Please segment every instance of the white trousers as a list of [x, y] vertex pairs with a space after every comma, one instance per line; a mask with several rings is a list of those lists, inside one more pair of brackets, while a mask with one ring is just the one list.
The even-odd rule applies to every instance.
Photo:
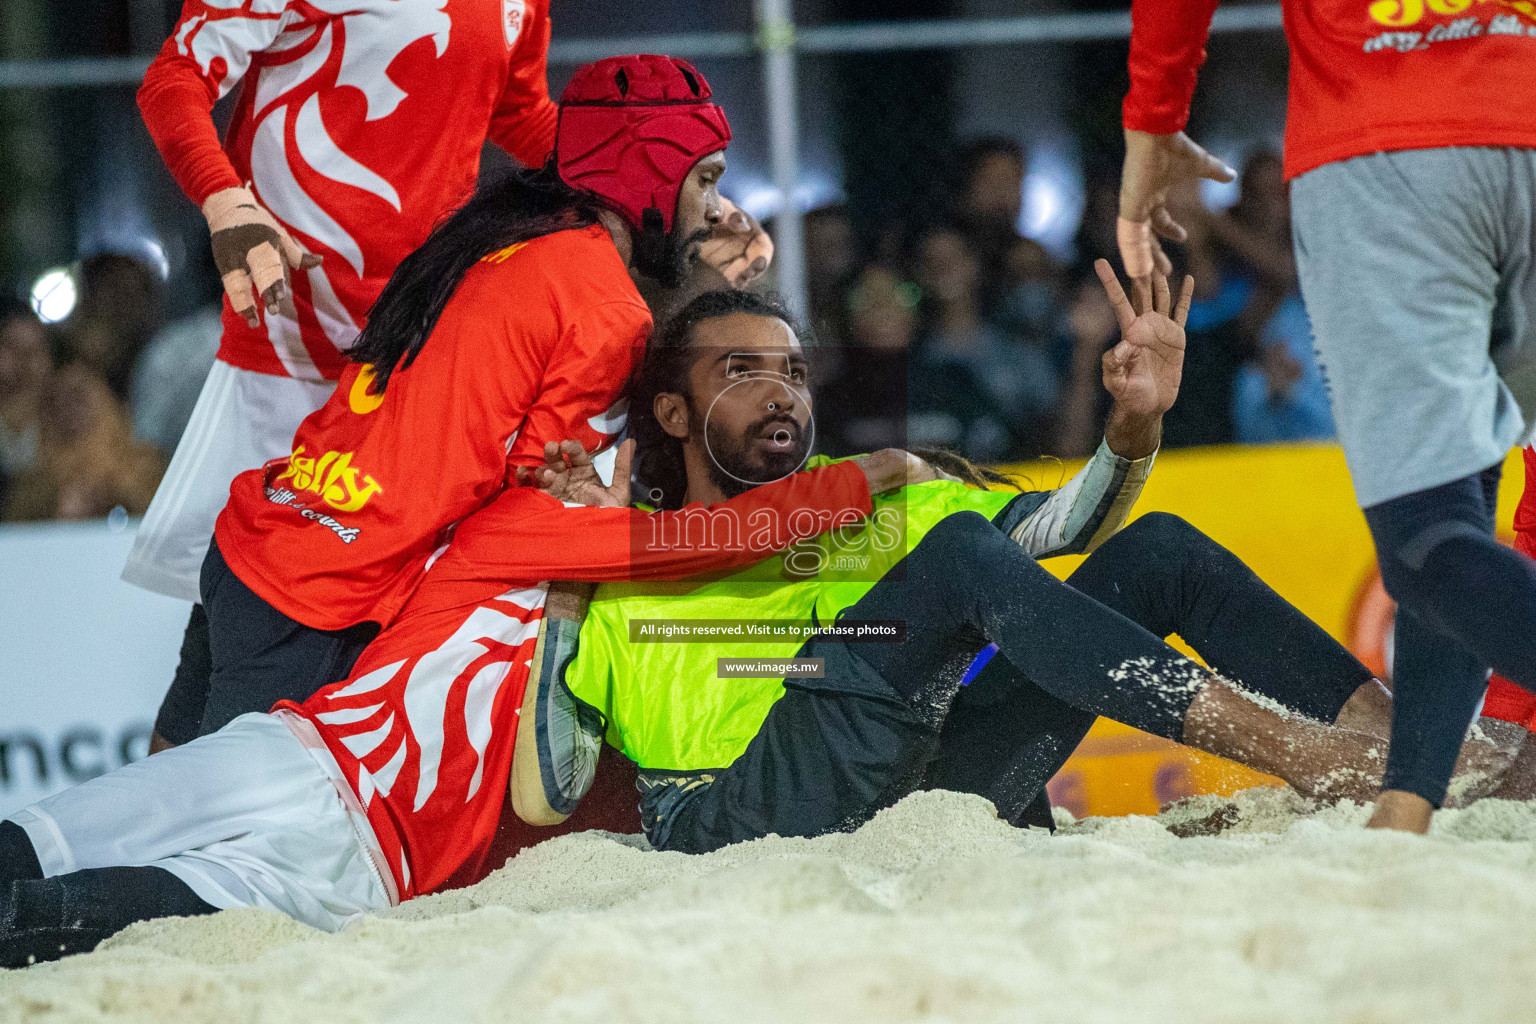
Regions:
[[240, 369], [220, 360], [214, 362], [171, 463], [138, 530], [121, 577], [127, 582], [174, 598], [200, 602], [199, 576], [217, 517], [227, 502], [231, 481], [240, 473], [289, 454], [294, 435], [302, 420], [323, 405], [335, 388], [332, 382], [312, 382]]
[[155, 866], [173, 873], [208, 904], [223, 909], [244, 906], [271, 908], [319, 929], [333, 932], [361, 914], [385, 909], [393, 903], [393, 883], [381, 877], [382, 854], [360, 806], [350, 800], [334, 760], [323, 747], [302, 743], [286, 720], [296, 720], [301, 731], [308, 723], [294, 715], [246, 714], [216, 732], [133, 763], [48, 798], [10, 816], [28, 834], [46, 878], [83, 869], [119, 866]]

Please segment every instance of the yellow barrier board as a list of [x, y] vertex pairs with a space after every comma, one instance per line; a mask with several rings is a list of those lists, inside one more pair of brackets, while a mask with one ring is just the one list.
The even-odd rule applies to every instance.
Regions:
[[[1373, 546], [1363, 515], [1357, 506], [1342, 452], [1335, 445], [1290, 445], [1194, 449], [1161, 453], [1132, 518], [1157, 510], [1179, 515], [1242, 558], [1260, 577], [1378, 672], [1386, 671], [1393, 605], [1380, 586]], [[1154, 814], [1170, 800], [1198, 793], [1229, 793], [1256, 785], [1279, 785], [1278, 780], [1101, 718], [1051, 784], [1052, 801], [1078, 815]], [[1525, 479], [1520, 454], [1516, 452], [1507, 460], [1498, 516], [1500, 534], [1507, 539]], [[1006, 468], [1027, 487], [1054, 487], [1068, 479], [1082, 464], [1047, 461]], [[1059, 577], [1066, 577], [1083, 559], [1074, 557], [1049, 560], [1044, 565]]]

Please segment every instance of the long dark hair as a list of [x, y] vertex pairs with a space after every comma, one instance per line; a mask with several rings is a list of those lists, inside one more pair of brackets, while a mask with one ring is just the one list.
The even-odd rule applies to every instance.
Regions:
[[912, 453], [937, 469], [957, 477], [966, 484], [983, 490], [1020, 489], [1018, 483], [1008, 476], [989, 468], [977, 465], [952, 449], [940, 446], [915, 446], [910, 449]]
[[416, 359], [466, 272], [482, 258], [508, 246], [559, 231], [598, 223], [597, 205], [588, 197], [563, 184], [551, 163], [537, 170], [514, 170], [484, 180], [465, 204], [438, 223], [424, 243], [399, 264], [368, 314], [368, 323], [346, 355], [355, 362], [374, 365], [374, 394], [383, 393], [393, 371], [407, 369]]
[[691, 401], [688, 377], [698, 353], [692, 349], [695, 330], [702, 322], [740, 313], [777, 319], [786, 324], [804, 344], [809, 342], [791, 313], [775, 296], [729, 289], [705, 292], [688, 302], [657, 331], [648, 345], [642, 364], [628, 388], [628, 432], [638, 442], [632, 478], [637, 499], [662, 509], [681, 509], [687, 484], [682, 441], [664, 432], [654, 413], [655, 397], [664, 392], [681, 393]]

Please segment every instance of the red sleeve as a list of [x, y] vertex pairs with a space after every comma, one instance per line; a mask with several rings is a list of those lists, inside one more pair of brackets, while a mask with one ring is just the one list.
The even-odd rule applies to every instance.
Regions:
[[647, 512], [634, 508], [565, 506], [532, 487], [513, 487], [460, 524], [448, 551], [430, 572], [436, 579], [511, 582], [565, 580], [600, 582], [630, 580], [669, 580], [748, 565], [801, 540], [861, 520], [872, 511], [866, 477], [856, 464], [842, 461], [752, 489], [725, 502], [708, 507], [695, 503], [677, 511]]
[[596, 452], [611, 443], [624, 428], [623, 406], [615, 404], [643, 355], [653, 322], [648, 308], [637, 299], [604, 302], [584, 313], [563, 332], [542, 370], [538, 395], [528, 409], [517, 439], [507, 454], [510, 465], [541, 466], [546, 441], [579, 440], [587, 451]]
[[551, 29], [546, 0], [530, 0], [526, 8], [526, 21], [510, 60], [507, 83], [500, 101], [492, 116], [488, 133], [493, 141], [527, 167], [540, 167], [554, 148], [558, 106], [550, 99], [547, 83], [547, 58]]
[[1155, 134], [1170, 134], [1185, 129], [1199, 69], [1205, 58], [1205, 45], [1218, 0], [1132, 0], [1132, 28], [1129, 62], [1130, 89], [1123, 103], [1123, 127]]
[[180, 20], [148, 69], [136, 96], [144, 123], [172, 176], [185, 193], [198, 207], [214, 192], [242, 183], [220, 142], [210, 113], [216, 100], [231, 90], [249, 67], [251, 54], [270, 44], [280, 30], [286, 4], [269, 14], [272, 4], [263, 4], [261, 13], [225, 2], [215, 5], [199, 0], [186, 0]]

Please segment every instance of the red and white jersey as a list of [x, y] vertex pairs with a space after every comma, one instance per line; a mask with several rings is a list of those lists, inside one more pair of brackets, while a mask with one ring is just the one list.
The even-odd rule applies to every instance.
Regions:
[[466, 612], [461, 606], [411, 617], [405, 628], [388, 631], [366, 650], [348, 679], [325, 688], [300, 706], [282, 704], [312, 721], [364, 809], [391, 871], [400, 901], [435, 890], [451, 880], [464, 884], [479, 877], [505, 801], [518, 722], [545, 599], [545, 587], [511, 590]]
[[[400, 899], [477, 880], [483, 873], [506, 796], [520, 712], [546, 596], [545, 585], [509, 583], [518, 579], [673, 579], [751, 564], [807, 534], [747, 537], [745, 530], [697, 530], [705, 506], [691, 505], [676, 512], [648, 513], [632, 508], [567, 507], [530, 487], [511, 488], [463, 522], [392, 625], [367, 647], [347, 679], [323, 688], [301, 705], [278, 704], [310, 720], [363, 807], [394, 877]], [[871, 508], [866, 478], [856, 464], [845, 462], [817, 468], [746, 492], [708, 509], [707, 522], [804, 524], [812, 533], [867, 517]]]
[[[263, 312], [261, 326], [253, 330], [225, 304], [221, 359], [244, 369], [310, 380], [337, 380], [346, 362], [340, 351], [352, 344], [371, 306], [400, 260], [422, 242], [435, 222], [469, 195], [477, 177], [482, 145], [488, 137], [526, 164], [539, 165], [553, 147], [557, 110], [548, 96], [545, 69], [550, 28], [546, 0], [186, 0], [181, 20], [149, 69], [138, 95], [143, 117], [172, 174], [189, 197], [199, 205], [215, 191], [249, 181], [261, 201], [304, 247], [324, 257], [324, 263], [293, 280], [298, 321]], [[240, 92], [222, 145], [209, 115], [213, 102], [238, 87]]]

